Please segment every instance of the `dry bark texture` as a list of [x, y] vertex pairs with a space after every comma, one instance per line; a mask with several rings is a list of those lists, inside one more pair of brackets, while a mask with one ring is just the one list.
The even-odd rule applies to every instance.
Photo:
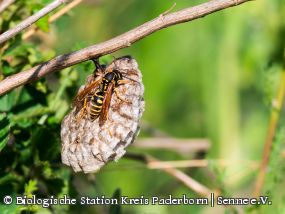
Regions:
[[[114, 160], [116, 161], [124, 155], [126, 147], [133, 142], [139, 131], [139, 122], [144, 110], [144, 98], [143, 100], [144, 87], [142, 81], [142, 75], [138, 68], [137, 62], [131, 58], [122, 58], [115, 60], [109, 65], [124, 73], [126, 77], [135, 80], [117, 87], [118, 91], [119, 97], [127, 101], [125, 102], [121, 100], [113, 93], [109, 111], [108, 119], [101, 128], [99, 125], [98, 119], [91, 121], [86, 113], [81, 120], [76, 121], [76, 110], [75, 108], [66, 116], [62, 122], [61, 132], [62, 146], [62, 162], [67, 165], [71, 166], [75, 172], [83, 171], [85, 173], [96, 172], [108, 162]], [[87, 79], [87, 84], [93, 76], [90, 75]]]

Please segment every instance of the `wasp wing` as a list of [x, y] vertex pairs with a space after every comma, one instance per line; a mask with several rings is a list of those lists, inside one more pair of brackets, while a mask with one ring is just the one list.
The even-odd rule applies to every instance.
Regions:
[[110, 83], [107, 89], [104, 97], [103, 102], [101, 113], [99, 119], [99, 125], [100, 127], [104, 124], [108, 117], [108, 113], [111, 101], [113, 89], [114, 87], [114, 83], [112, 83], [114, 82]]
[[103, 78], [97, 78], [99, 79], [95, 80], [88, 85], [81, 91], [75, 96], [72, 102], [72, 106], [77, 108], [77, 110], [81, 109], [83, 105], [83, 101], [90, 92], [97, 87], [101, 83], [102, 79]]

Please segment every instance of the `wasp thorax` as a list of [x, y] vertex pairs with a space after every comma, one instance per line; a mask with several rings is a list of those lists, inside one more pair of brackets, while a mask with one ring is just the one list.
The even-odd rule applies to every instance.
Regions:
[[[109, 79], [120, 78], [127, 81], [123, 84], [115, 82], [112, 89], [109, 87], [111, 95], [109, 106], [107, 110], [107, 117], [103, 124], [99, 125], [100, 114], [102, 113], [96, 105], [100, 105], [101, 102], [105, 102], [107, 90], [100, 89], [100, 84], [103, 84], [103, 81], [99, 82], [93, 90], [85, 96], [86, 98], [80, 106], [81, 110], [74, 107], [70, 113], [66, 116], [62, 122], [61, 130], [62, 150], [62, 162], [67, 165], [71, 166], [75, 172], [81, 171], [88, 173], [97, 171], [108, 162], [114, 160], [116, 161], [124, 155], [126, 147], [133, 142], [139, 131], [139, 122], [144, 110], [144, 101], [143, 97], [144, 89], [141, 72], [138, 69], [138, 65], [136, 61], [129, 57], [123, 57], [115, 60], [103, 70], [116, 72], [108, 74]], [[93, 80], [95, 75], [90, 75], [87, 79], [87, 87]], [[89, 118], [97, 112], [98, 111], [98, 118]], [[86, 108], [83, 112], [84, 105]]]

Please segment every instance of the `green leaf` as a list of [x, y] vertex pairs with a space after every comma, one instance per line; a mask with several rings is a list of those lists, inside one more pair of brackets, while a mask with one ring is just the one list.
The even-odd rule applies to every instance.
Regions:
[[24, 194], [28, 196], [26, 197], [31, 197], [33, 193], [34, 192], [38, 189], [37, 185], [37, 181], [35, 180], [28, 180], [30, 181], [26, 184], [25, 185], [25, 189]]
[[0, 151], [5, 147], [8, 142], [9, 138], [9, 134], [7, 131], [7, 135], [3, 138], [0, 139]]
[[4, 52], [3, 56], [5, 56], [4, 58], [5, 60], [7, 56], [9, 56], [14, 57], [14, 59], [15, 61], [15, 57], [26, 57], [27, 56], [27, 52], [28, 48], [32, 48], [34, 47], [30, 44], [29, 43], [21, 44], [17, 43], [20, 41], [16, 40], [14, 44]]
[[16, 93], [17, 92], [13, 91], [8, 94], [4, 95], [0, 97], [0, 110], [1, 112], [5, 112], [10, 111], [14, 104], [15, 104]]
[[[39, 153], [39, 159], [42, 161], [50, 161], [50, 160], [55, 158], [58, 157], [59, 153], [59, 139], [58, 139], [56, 134], [50, 129], [45, 128], [41, 127], [38, 127], [38, 128], [34, 130], [32, 138], [32, 144], [36, 146], [37, 150]], [[45, 167], [48, 167], [48, 165], [45, 165]]]
[[35, 86], [37, 90], [45, 94], [46, 94], [48, 89], [47, 88], [46, 84], [40, 81], [39, 81], [35, 83]]
[[14, 181], [17, 181], [19, 177], [17, 175], [11, 173], [3, 175], [0, 179], [0, 190], [1, 188], [1, 187], [5, 185], [10, 184]]
[[21, 37], [21, 35], [19, 34], [17, 35], [13, 38], [11, 39], [9, 47], [4, 51], [3, 56], [7, 55], [8, 54], [16, 48], [21, 45], [21, 40], [22, 42]]
[[0, 114], [0, 151], [5, 147], [9, 139], [9, 132], [10, 130], [9, 121], [6, 115], [6, 114], [2, 113], [4, 114]]
[[49, 24], [48, 19], [49, 17], [47, 16], [45, 16], [36, 22], [36, 26], [40, 28], [42, 31], [47, 32], [49, 31]]
[[3, 65], [2, 70], [4, 75], [7, 76], [12, 74], [16, 72], [16, 69], [8, 65]]
[[42, 2], [36, 1], [25, 1], [26, 7], [31, 11], [32, 11], [33, 14], [40, 10], [43, 6], [41, 3]]

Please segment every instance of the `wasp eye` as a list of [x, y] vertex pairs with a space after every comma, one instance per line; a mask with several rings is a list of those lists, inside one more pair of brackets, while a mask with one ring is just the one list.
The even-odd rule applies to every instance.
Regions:
[[109, 81], [111, 81], [113, 79], [114, 75], [113, 73], [109, 73], [105, 75], [105, 79]]

